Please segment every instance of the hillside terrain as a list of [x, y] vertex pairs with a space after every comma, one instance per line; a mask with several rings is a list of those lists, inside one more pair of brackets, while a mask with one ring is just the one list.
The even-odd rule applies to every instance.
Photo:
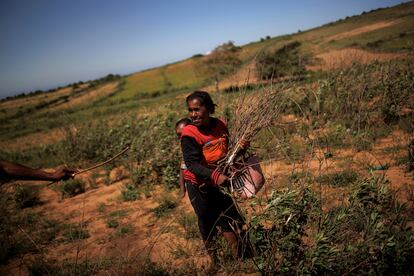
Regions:
[[[86, 168], [106, 160], [129, 146], [129, 152], [105, 166], [77, 176], [72, 180], [53, 184], [31, 181], [15, 181], [2, 185], [0, 231], [3, 245], [0, 251], [0, 274], [5, 275], [144, 275], [267, 274], [411, 274], [414, 268], [414, 64], [414, 2], [409, 2], [393, 7], [370, 11], [308, 30], [276, 37], [267, 37], [240, 47], [224, 43], [209, 55], [195, 55], [188, 59], [124, 76], [109, 75], [99, 80], [73, 84], [52, 91], [0, 101], [0, 157], [34, 167], [52, 168], [62, 164], [77, 168]], [[217, 242], [220, 259], [218, 270], [213, 273], [209, 268], [210, 260], [201, 240], [195, 215], [188, 197], [178, 200], [178, 169], [182, 154], [174, 132], [175, 121], [186, 116], [185, 96], [197, 88], [211, 92], [218, 109], [216, 116], [228, 120], [230, 131], [237, 118], [236, 107], [245, 108], [271, 92], [281, 95], [278, 101], [268, 100], [276, 114], [251, 142], [251, 151], [259, 154], [266, 181], [264, 188], [252, 199], [236, 200], [246, 219], [248, 235], [256, 256], [246, 260], [234, 260], [221, 238]], [[212, 57], [230, 45], [225, 64]], [[234, 59], [234, 66], [226, 68], [230, 59]]]

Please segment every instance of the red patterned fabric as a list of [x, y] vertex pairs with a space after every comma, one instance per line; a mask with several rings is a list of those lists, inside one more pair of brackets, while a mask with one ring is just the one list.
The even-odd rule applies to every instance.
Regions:
[[[182, 137], [187, 136], [195, 139], [195, 140], [199, 145], [202, 150], [203, 155], [203, 159], [201, 162], [201, 164], [211, 169], [215, 169], [217, 166], [217, 162], [226, 156], [228, 149], [228, 133], [226, 125], [222, 120], [216, 119], [215, 127], [211, 128], [201, 127], [200, 128], [193, 125], [188, 125], [184, 128], [182, 133]], [[197, 178], [195, 174], [188, 170], [184, 171], [184, 178], [185, 180], [197, 185], [203, 184], [203, 181]], [[217, 171], [213, 171], [212, 175], [210, 178], [214, 184], [217, 177], [214, 177]]]

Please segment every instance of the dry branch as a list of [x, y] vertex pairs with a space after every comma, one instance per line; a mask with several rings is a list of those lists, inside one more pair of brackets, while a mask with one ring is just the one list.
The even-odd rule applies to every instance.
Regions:
[[233, 107], [232, 125], [230, 132], [229, 151], [223, 162], [221, 163], [220, 168], [224, 171], [228, 171], [236, 162], [241, 149], [240, 146], [239, 141], [243, 139], [249, 141], [253, 141], [254, 138], [259, 131], [271, 125], [273, 121], [277, 120], [280, 116], [284, 108], [287, 101], [287, 98], [281, 89], [276, 90], [272, 87], [259, 90], [253, 95], [248, 95], [244, 94], [240, 96], [236, 103], [235, 109]]

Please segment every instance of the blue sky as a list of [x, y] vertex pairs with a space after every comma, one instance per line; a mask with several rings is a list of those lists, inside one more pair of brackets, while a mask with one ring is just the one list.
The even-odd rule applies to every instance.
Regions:
[[211, 0], [207, 1], [189, 0], [58, 0], [0, 0], [0, 98], [14, 94], [42, 89], [48, 89], [74, 82], [99, 78], [109, 73], [126, 74], [184, 59], [199, 53], [205, 53], [222, 43], [231, 40], [238, 45], [243, 45], [269, 35], [274, 36], [295, 32], [299, 29], [304, 30], [349, 16], [380, 7], [393, 6], [403, 1], [381, 0], [352, 0], [344, 1], [312, 0], [306, 1], [248, 0]]

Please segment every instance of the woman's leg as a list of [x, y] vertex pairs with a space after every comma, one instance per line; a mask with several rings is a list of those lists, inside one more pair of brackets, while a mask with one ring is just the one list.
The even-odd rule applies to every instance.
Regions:
[[252, 256], [252, 252], [250, 243], [247, 235], [243, 229], [243, 226], [245, 223], [243, 216], [239, 212], [232, 199], [228, 194], [225, 194], [220, 191], [214, 196], [217, 200], [216, 206], [221, 209], [219, 211], [220, 214], [218, 224], [223, 231], [223, 235], [229, 245], [231, 251], [234, 258], [248, 258]]
[[229, 246], [233, 257], [237, 259], [239, 257], [238, 254], [238, 239], [235, 233], [233, 232], [223, 232], [223, 235], [227, 242]]
[[206, 249], [210, 257], [213, 264], [215, 265], [217, 261], [217, 257], [215, 248], [213, 240], [216, 235], [216, 229], [215, 225], [217, 221], [217, 216], [215, 213], [215, 209], [212, 204], [209, 194], [208, 189], [204, 191], [195, 186], [190, 183], [186, 183], [187, 190], [190, 201], [197, 216], [199, 229]]

